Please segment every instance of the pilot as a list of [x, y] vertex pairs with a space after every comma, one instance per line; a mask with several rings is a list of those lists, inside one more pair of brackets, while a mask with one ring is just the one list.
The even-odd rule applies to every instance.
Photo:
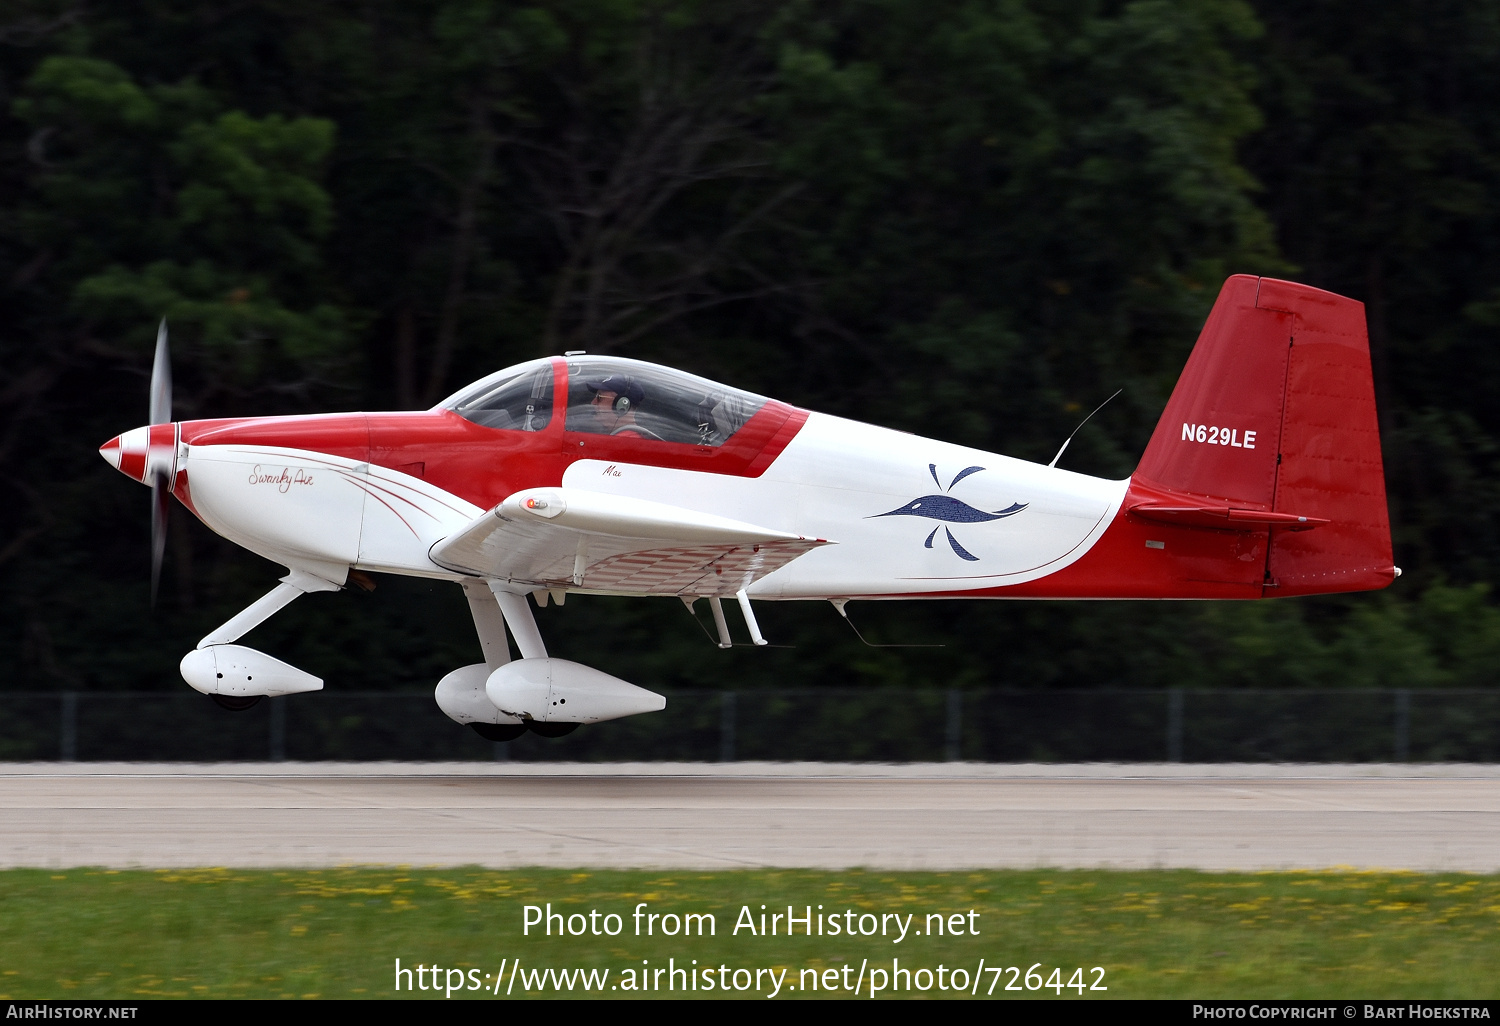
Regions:
[[586, 387], [593, 393], [590, 404], [593, 412], [593, 419], [600, 433], [655, 438], [655, 434], [636, 424], [636, 412], [644, 398], [644, 392], [640, 385], [626, 374], [612, 374], [601, 379], [586, 382]]

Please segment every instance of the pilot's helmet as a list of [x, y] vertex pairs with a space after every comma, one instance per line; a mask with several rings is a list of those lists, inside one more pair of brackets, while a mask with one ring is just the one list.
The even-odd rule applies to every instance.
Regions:
[[[616, 403], [617, 412], [623, 413], [637, 408], [644, 399], [644, 392], [640, 385], [628, 375], [616, 373], [603, 378], [586, 382], [586, 386], [592, 393], [607, 392], [613, 393], [617, 396]], [[621, 410], [621, 399], [627, 401]]]

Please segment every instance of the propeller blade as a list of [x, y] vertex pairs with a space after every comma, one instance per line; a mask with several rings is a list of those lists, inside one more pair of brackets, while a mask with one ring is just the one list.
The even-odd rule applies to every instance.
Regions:
[[[152, 495], [151, 536], [152, 561], [151, 574], [151, 602], [153, 609], [157, 600], [161, 570], [164, 558], [172, 482], [169, 468], [172, 463], [170, 457], [163, 466], [154, 447], [148, 450], [147, 472], [150, 476]], [[167, 324], [164, 317], [159, 325], [150, 384], [149, 409], [149, 422], [152, 426], [172, 423], [172, 387]]]
[[152, 558], [151, 579], [151, 602], [153, 609], [156, 603], [161, 569], [164, 557], [170, 498], [170, 483], [165, 473], [156, 473], [151, 479], [152, 501], [151, 537]]
[[150, 388], [150, 416], [149, 423], [153, 425], [171, 422], [172, 390], [167, 325], [164, 317], [159, 325]]

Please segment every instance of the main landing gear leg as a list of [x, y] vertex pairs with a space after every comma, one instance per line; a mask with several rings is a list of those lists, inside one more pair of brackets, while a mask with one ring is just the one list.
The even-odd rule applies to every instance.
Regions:
[[491, 672], [510, 661], [511, 655], [506, 633], [505, 621], [495, 595], [483, 582], [476, 580], [464, 580], [462, 584], [480, 642], [487, 668]]
[[546, 650], [525, 595], [502, 590], [498, 582], [490, 582], [489, 586], [497, 601], [506, 623], [515, 639], [523, 659], [547, 658]]
[[[509, 662], [511, 657], [504, 618], [495, 596], [483, 581], [468, 579], [462, 583], [484, 656], [486, 668], [490, 673]], [[512, 741], [526, 733], [526, 725], [522, 723], [500, 723], [469, 722], [469, 726], [481, 737], [492, 742]]]
[[[547, 659], [547, 653], [525, 594], [518, 594], [503, 590], [497, 581], [488, 583], [503, 614], [505, 622], [515, 639], [523, 659]], [[579, 723], [545, 722], [526, 720], [525, 727], [542, 737], [554, 738], [561, 737], [577, 729]]]

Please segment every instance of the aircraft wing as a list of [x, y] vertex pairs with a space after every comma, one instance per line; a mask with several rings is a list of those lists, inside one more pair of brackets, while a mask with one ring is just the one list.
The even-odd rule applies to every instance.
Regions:
[[570, 488], [533, 488], [516, 493], [433, 546], [429, 556], [438, 564], [455, 571], [542, 588], [577, 588], [618, 594], [712, 596], [733, 595], [806, 552], [828, 542], [666, 504]]

